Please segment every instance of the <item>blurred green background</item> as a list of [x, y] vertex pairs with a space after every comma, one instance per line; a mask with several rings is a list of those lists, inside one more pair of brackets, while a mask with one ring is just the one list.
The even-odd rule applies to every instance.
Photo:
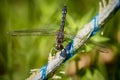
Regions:
[[[29, 75], [29, 70], [35, 68], [40, 68], [47, 63], [48, 59], [48, 55], [52, 47], [54, 46], [55, 42], [55, 36], [25, 36], [19, 37], [21, 36], [13, 37], [8, 35], [7, 32], [14, 30], [35, 29], [46, 28], [50, 29], [49, 32], [52, 29], [57, 31], [61, 22], [61, 18], [62, 10], [63, 5], [66, 4], [68, 8], [67, 18], [65, 27], [65, 31], [69, 34], [72, 33], [76, 34], [79, 29], [80, 29], [94, 17], [98, 12], [99, 2], [101, 0], [0, 0], [0, 80], [25, 80]], [[70, 79], [77, 80], [120, 80], [120, 49], [119, 51], [120, 43], [120, 11], [118, 11], [115, 16], [114, 16], [105, 25], [98, 34], [93, 37], [92, 41], [94, 40], [107, 46], [110, 52], [102, 55], [98, 54], [97, 50], [93, 50], [96, 46], [95, 44], [92, 49], [90, 49], [84, 46], [84, 50], [86, 50], [83, 55], [76, 55], [73, 59], [66, 63], [68, 65], [64, 65], [67, 75], [62, 75], [62, 80], [72, 80]], [[71, 65], [72, 68], [78, 66], [79, 66], [79, 64], [75, 65], [72, 65], [72, 61], [75, 62], [79, 62], [78, 58], [82, 60], [82, 56], [83, 56], [83, 64], [85, 62], [84, 61], [90, 58], [91, 62], [89, 66], [87, 68], [83, 66], [83, 67], [79, 69], [76, 68], [73, 72], [68, 69], [66, 69], [67, 66]], [[102, 59], [104, 61], [100, 62], [98, 58]], [[100, 57], [95, 57], [96, 53]], [[102, 36], [100, 34], [101, 32], [104, 33]], [[85, 57], [86, 55], [91, 57]], [[110, 59], [106, 59], [109, 57], [110, 56]], [[90, 46], [88, 43], [88, 47]], [[71, 74], [68, 73], [71, 72]]]

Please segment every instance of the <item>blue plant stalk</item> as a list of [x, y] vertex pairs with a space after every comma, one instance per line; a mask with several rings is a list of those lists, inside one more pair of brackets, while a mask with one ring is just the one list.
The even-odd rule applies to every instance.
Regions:
[[[46, 80], [48, 79], [48, 75], [52, 73], [62, 64], [67, 61], [76, 54], [77, 49], [79, 49], [88, 39], [96, 34], [109, 19], [120, 9], [120, 0], [110, 0], [108, 4], [108, 5], [105, 6], [104, 4], [102, 8], [102, 6], [99, 7], [103, 9], [100, 10], [99, 8], [99, 14], [96, 15], [89, 23], [84, 26], [84, 28], [79, 31], [78, 32], [75, 38], [69, 43], [68, 44], [64, 49], [59, 52], [57, 52], [55, 58], [53, 60], [49, 61], [47, 65], [46, 65], [40, 69], [33, 69], [32, 71], [32, 75], [28, 78], [26, 79], [29, 80]], [[105, 2], [104, 0], [102, 1]]]

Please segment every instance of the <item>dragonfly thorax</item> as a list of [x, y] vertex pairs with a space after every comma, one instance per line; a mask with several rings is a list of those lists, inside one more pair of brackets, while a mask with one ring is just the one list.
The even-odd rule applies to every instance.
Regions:
[[64, 36], [64, 32], [59, 32], [57, 35], [56, 40], [57, 44], [62, 44], [63, 42]]

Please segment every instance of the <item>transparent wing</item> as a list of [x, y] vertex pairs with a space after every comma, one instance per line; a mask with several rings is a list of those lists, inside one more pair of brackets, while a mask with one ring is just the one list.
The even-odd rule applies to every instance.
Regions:
[[57, 33], [57, 31], [48, 29], [33, 29], [31, 30], [16, 30], [8, 32], [8, 35], [13, 36], [55, 36]]
[[90, 46], [91, 48], [96, 50], [102, 53], [109, 53], [108, 48], [107, 46], [101, 43], [94, 41], [88, 40], [87, 42], [88, 44], [92, 44], [94, 46]]
[[[102, 53], [109, 53], [108, 48], [107, 46], [101, 43], [95, 41], [89, 40], [88, 40], [85, 45], [85, 46], [90, 47], [92, 48], [90, 49], [94, 49]], [[64, 38], [68, 38], [64, 40], [69, 40], [73, 39], [75, 35], [71, 33], [70, 35], [66, 34], [65, 33], [66, 37]], [[89, 46], [90, 43], [92, 46]], [[79, 37], [78, 36], [78, 38], [79, 38]]]
[[[7, 32], [8, 35], [11, 36], [15, 37], [16, 36], [21, 36], [19, 37], [26, 36], [57, 36], [58, 30], [47, 28], [42, 28], [38, 29], [26, 30], [15, 30]], [[73, 36], [70, 34], [66, 34], [68, 33], [64, 32], [64, 40], [67, 41], [73, 39]]]

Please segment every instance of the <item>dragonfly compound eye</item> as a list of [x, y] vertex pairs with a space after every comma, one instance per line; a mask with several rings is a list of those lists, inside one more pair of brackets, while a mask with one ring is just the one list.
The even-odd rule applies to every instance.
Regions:
[[59, 44], [60, 45], [56, 45], [56, 49], [58, 50], [62, 50], [63, 49], [63, 45]]

